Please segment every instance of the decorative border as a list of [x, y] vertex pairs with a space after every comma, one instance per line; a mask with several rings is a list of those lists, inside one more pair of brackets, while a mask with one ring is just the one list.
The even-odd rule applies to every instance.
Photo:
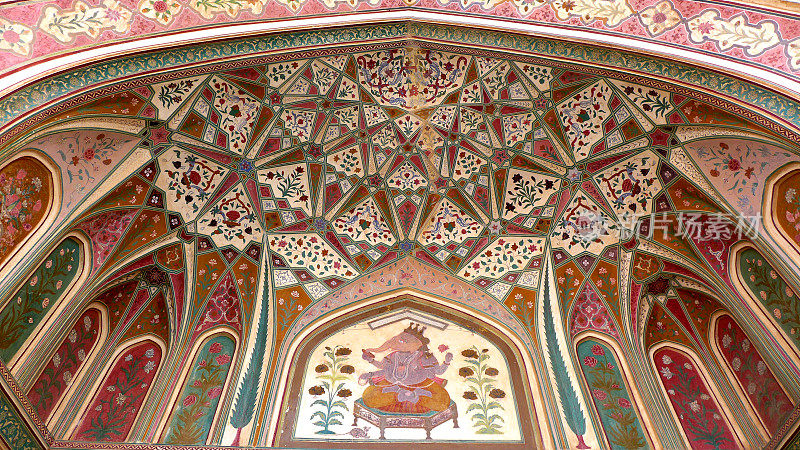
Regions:
[[[13, 394], [13, 397], [21, 404], [28, 419], [35, 427], [38, 433], [33, 433], [37, 439], [43, 437], [47, 447], [53, 444], [54, 439], [45, 425], [41, 420], [27, 397], [3, 362], [0, 360], [0, 376], [10, 389], [10, 392], [3, 389], [8, 394]], [[4, 384], [0, 382], [0, 387]]]
[[[23, 35], [23, 39], [5, 41], [0, 49], [6, 57], [2, 69], [9, 73], [12, 69], [47, 61], [54, 54], [67, 54], [106, 46], [108, 42], [121, 43], [183, 32], [200, 31], [232, 24], [267, 24], [293, 19], [357, 18], [366, 14], [401, 12], [438, 12], [446, 9], [449, 14], [469, 20], [491, 18], [529, 26], [548, 27], [602, 33], [613, 38], [623, 37], [638, 41], [644, 46], [653, 43], [710, 55], [755, 66], [795, 79], [799, 69], [796, 51], [798, 47], [797, 29], [792, 22], [798, 18], [798, 9], [790, 3], [771, 5], [765, 0], [757, 0], [755, 5], [745, 2], [710, 0], [691, 2], [671, 0], [640, 2], [620, 1], [617, 11], [582, 13], [572, 11], [560, 2], [550, 0], [505, 2], [490, 0], [464, 1], [442, 0], [262, 0], [224, 12], [219, 8], [203, 13], [190, 2], [168, 4], [160, 17], [152, 11], [152, 2], [129, 0], [107, 2], [95, 8], [115, 11], [123, 16], [114, 21], [63, 35], [46, 31], [41, 25], [43, 21], [75, 12], [77, 2], [56, 2], [52, 0], [33, 0], [4, 6], [5, 19], [1, 25]], [[766, 35], [760, 45], [742, 41], [729, 43], [698, 29], [699, 21], [709, 23], [720, 22], [724, 25], [760, 31]], [[653, 15], [663, 13], [669, 20], [655, 22]], [[593, 2], [578, 2], [582, 6], [594, 7]]]
[[786, 438], [787, 442], [792, 438], [790, 436], [793, 430], [798, 432], [793, 433], [796, 439], [800, 434], [800, 429], [794, 430], [795, 426], [800, 420], [800, 405], [798, 405], [792, 412], [783, 425], [778, 429], [773, 437], [764, 448], [764, 450], [775, 450]]
[[[493, 48], [497, 51], [523, 51], [542, 63], [565, 67], [568, 60], [583, 65], [582, 70], [596, 74], [631, 79], [630, 72], [659, 77], [720, 94], [756, 108], [736, 106], [731, 102], [681, 86], [654, 79], [642, 80], [659, 88], [690, 93], [718, 107], [729, 108], [792, 142], [800, 141], [800, 103], [766, 88], [726, 75], [672, 61], [593, 46], [499, 32], [430, 24], [410, 22], [296, 32], [198, 45], [139, 55], [134, 55], [95, 64], [54, 76], [20, 90], [0, 100], [0, 147], [43, 119], [87, 100], [144, 84], [217, 69], [221, 70], [285, 59], [283, 52], [310, 47], [315, 48], [302, 53], [303, 58], [323, 53], [331, 54], [358, 51], [366, 46], [372, 49], [394, 47], [419, 39], [436, 41], [440, 44], [473, 47], [466, 51], [477, 52], [476, 46]], [[111, 81], [157, 74], [146, 81], [141, 78], [107, 86]], [[334, 45], [357, 45], [353, 48], [320, 48]], [[55, 106], [47, 111], [41, 110], [49, 106]], [[100, 90], [88, 91], [104, 85]], [[597, 63], [609, 68], [598, 68]], [[213, 64], [216, 59], [225, 61]], [[79, 98], [73, 96], [86, 93]]]

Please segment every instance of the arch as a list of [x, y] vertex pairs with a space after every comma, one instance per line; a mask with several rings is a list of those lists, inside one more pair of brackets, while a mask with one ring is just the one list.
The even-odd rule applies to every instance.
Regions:
[[[92, 396], [87, 398], [82, 405], [80, 419], [75, 422], [67, 434], [76, 440], [82, 440], [114, 442], [124, 441], [130, 433], [151, 390], [152, 384], [160, 370], [165, 347], [160, 339], [147, 335], [134, 340], [128, 345], [117, 350], [109, 361], [101, 377], [96, 380]], [[123, 381], [121, 372], [124, 369], [134, 374], [133, 382], [127, 376]]]
[[709, 340], [713, 351], [725, 373], [738, 391], [739, 396], [746, 399], [745, 405], [748, 406], [750, 416], [767, 439], [779, 429], [793, 409], [794, 404], [783, 387], [777, 379], [769, 366], [746, 333], [729, 313], [721, 311], [712, 316], [709, 331]]
[[[767, 334], [772, 342], [776, 344], [777, 349], [793, 362], [795, 368], [800, 367], [800, 323], [794, 326], [794, 322], [800, 321], [800, 300], [796, 291], [787, 284], [779, 269], [773, 269], [773, 263], [751, 244], [738, 243], [731, 249], [729, 267], [733, 273], [729, 274], [732, 283], [748, 305], [751, 313], [761, 326], [767, 329]], [[751, 274], [754, 279], [745, 278], [742, 269], [742, 264], [747, 264], [758, 272]], [[759, 290], [758, 295], [754, 290], [756, 283], [769, 285], [771, 289]], [[774, 303], [771, 310], [765, 302], [769, 300]], [[791, 308], [789, 316], [783, 312], [786, 307]], [[773, 290], [774, 297], [767, 294], [767, 290]], [[752, 263], [748, 263], [745, 258], [750, 255]], [[795, 333], [790, 332], [792, 328], [796, 328]], [[773, 271], [777, 277], [772, 278]], [[796, 318], [790, 322], [791, 316]], [[786, 300], [785, 305], [780, 301]], [[778, 294], [777, 289], [783, 291]]]
[[[579, 333], [573, 342], [577, 362], [580, 368], [585, 391], [592, 400], [594, 412], [599, 419], [603, 433], [603, 439], [609, 448], [635, 448], [649, 446], [660, 448], [658, 441], [652, 434], [652, 425], [635, 383], [631, 382], [630, 370], [625, 359], [618, 356], [622, 354], [617, 343], [603, 334], [591, 331]], [[607, 401], [602, 412], [597, 402]], [[613, 437], [606, 427], [613, 429], [618, 434]], [[591, 383], [587, 371], [593, 372]], [[612, 361], [611, 367], [608, 366], [609, 353]], [[613, 404], [609, 401], [612, 397], [616, 399]], [[633, 413], [632, 417], [628, 414], [628, 410]], [[644, 439], [640, 441], [635, 438], [640, 437]], [[620, 428], [613, 428], [616, 424]]]
[[101, 304], [93, 304], [86, 308], [71, 328], [59, 347], [55, 350], [29, 390], [27, 396], [36, 409], [39, 418], [46, 422], [54, 421], [61, 404], [68, 398], [74, 384], [78, 384], [85, 374], [102, 347], [105, 339], [108, 334], [108, 326], [107, 313]]
[[[161, 441], [168, 444], [187, 445], [203, 445], [210, 441], [215, 422], [219, 419], [220, 413], [219, 404], [227, 392], [230, 384], [230, 372], [238, 346], [238, 340], [231, 331], [216, 328], [199, 339], [192, 352], [192, 364], [187, 367], [180, 379], [183, 386], [173, 401], [171, 411], [164, 430], [160, 433]], [[205, 423], [196, 424], [200, 419], [205, 419]]]
[[4, 234], [0, 238], [0, 269], [9, 266], [12, 261], [20, 261], [23, 255], [33, 250], [32, 246], [52, 224], [60, 206], [61, 188], [60, 170], [47, 156], [33, 149], [26, 149], [17, 153], [14, 159], [4, 162], [0, 172], [0, 187], [12, 195], [3, 194], [0, 198], [3, 210], [10, 212], [0, 222]]
[[765, 227], [777, 245], [785, 251], [787, 255], [795, 255], [800, 254], [800, 193], [798, 189], [800, 185], [800, 163], [791, 162], [772, 173], [767, 180], [765, 190], [763, 204], [763, 213]]
[[[657, 375], [663, 396], [671, 406], [673, 417], [688, 447], [701, 449], [724, 448], [747, 448], [742, 439], [742, 433], [737, 423], [733, 420], [731, 411], [723, 401], [715, 384], [708, 381], [712, 379], [703, 365], [697, 363], [697, 358], [694, 352], [685, 346], [674, 343], [661, 343], [653, 346], [649, 351], [649, 358]], [[728, 441], [728, 446], [715, 446], [714, 441], [722, 445]], [[701, 422], [697, 422], [697, 413], [702, 414]], [[705, 430], [695, 424], [704, 425]], [[693, 426], [696, 431], [689, 431]]]
[[30, 276], [19, 283], [14, 295], [10, 296], [0, 314], [0, 358], [7, 362], [13, 370], [20, 362], [28, 359], [35, 349], [39, 348], [46, 330], [52, 328], [55, 317], [63, 313], [69, 302], [62, 301], [74, 295], [79, 287], [89, 276], [91, 260], [86, 258], [88, 243], [82, 233], [70, 233], [59, 242], [47, 256], [42, 258], [37, 267]]
[[[414, 313], [433, 316], [440, 320], [445, 320], [474, 333], [480, 332], [482, 337], [498, 349], [508, 361], [521, 361], [522, 357], [516, 343], [510, 341], [507, 335], [499, 331], [487, 318], [481, 317], [476, 325], [475, 311], [462, 312], [445, 302], [422, 298], [409, 293], [396, 293], [362, 301], [334, 315], [318, 319], [302, 336], [298, 336], [291, 348], [292, 361], [308, 361], [313, 351], [327, 338], [347, 327], [363, 324], [370, 319], [378, 319], [394, 312], [402, 313], [408, 310], [408, 317], [415, 317]], [[285, 446], [294, 442], [292, 433], [298, 408], [297, 404], [289, 403], [282, 407], [285, 402], [297, 399], [303, 386], [305, 364], [300, 367], [285, 367], [283, 391], [275, 405], [277, 409], [274, 419], [281, 426], [276, 431], [271, 445]], [[536, 417], [535, 402], [530, 392], [538, 386], [535, 374], [528, 373], [526, 365], [518, 364], [520, 371], [509, 370], [510, 384], [513, 388], [518, 416], [523, 418]], [[517, 446], [542, 446], [542, 436], [536, 427], [541, 421], [533, 420], [519, 420], [521, 442], [494, 443], [490, 441], [482, 441], [479, 445], [486, 448], [513, 448]], [[438, 356], [437, 364], [445, 360], [448, 345], [440, 349], [434, 348], [429, 351]], [[321, 447], [330, 446], [332, 442], [310, 441], [305, 440], [301, 443], [305, 447]], [[461, 409], [458, 420], [461, 427], [471, 426], [469, 417], [464, 417], [466, 409]], [[347, 442], [357, 448], [367, 446], [374, 447], [382, 441]], [[405, 324], [404, 319], [385, 319], [396, 327]], [[408, 441], [415, 446], [424, 446], [426, 441]], [[467, 445], [456, 441], [448, 444], [457, 447]], [[474, 354], [467, 352], [460, 355], [467, 359]], [[458, 369], [462, 377], [471, 375]], [[380, 342], [368, 342], [369, 345], [380, 345]], [[433, 445], [442, 445], [442, 441], [436, 441]], [[454, 398], [458, 393], [452, 392], [450, 398]], [[312, 367], [319, 375], [319, 370]]]

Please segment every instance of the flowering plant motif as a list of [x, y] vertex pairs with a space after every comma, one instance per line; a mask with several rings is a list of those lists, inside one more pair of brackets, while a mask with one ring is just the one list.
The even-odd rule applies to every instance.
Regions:
[[60, 399], [78, 372], [93, 347], [98, 336], [98, 327], [100, 323], [100, 313], [95, 309], [89, 309], [78, 320], [32, 387], [27, 397], [35, 407], [38, 415], [42, 420], [46, 420], [54, 407]]
[[46, 192], [43, 192], [43, 180], [37, 176], [30, 176], [25, 168], [19, 166], [13, 174], [13, 167], [9, 166], [7, 170], [3, 170], [0, 174], [0, 256], [12, 250], [25, 235], [32, 231], [37, 222], [37, 218], [43, 215], [48, 205], [41, 200], [46, 200]]
[[731, 433], [721, 415], [716, 403], [710, 395], [704, 382], [690, 360], [684, 355], [665, 348], [654, 355], [662, 382], [691, 444], [694, 448], [709, 449], [717, 449], [722, 448], [726, 441], [731, 444], [735, 444]]
[[582, 363], [582, 369], [590, 387], [593, 400], [603, 423], [604, 428], [614, 448], [635, 449], [645, 447], [647, 444], [624, 381], [612, 355], [607, 354], [607, 349], [603, 346], [592, 341], [583, 341], [579, 347], [579, 356], [583, 356]]
[[159, 157], [159, 161], [162, 171], [156, 183], [166, 191], [166, 202], [170, 210], [179, 212], [186, 221], [194, 220], [228, 173], [227, 169], [205, 158], [178, 148], [174, 147]]
[[[163, 25], [169, 25], [180, 10], [182, 6], [177, 0], [143, 0], [139, 6], [139, 11], [145, 16], [155, 20]], [[171, 106], [163, 101], [161, 102], [167, 106]], [[164, 87], [161, 88], [163, 94]], [[159, 99], [161, 99], [161, 94], [159, 94]]]
[[63, 138], [61, 144], [56, 152], [62, 160], [62, 166], [68, 180], [68, 184], [76, 186], [75, 193], [70, 198], [70, 204], [82, 195], [89, 185], [97, 183], [96, 176], [109, 170], [103, 166], [110, 166], [113, 162], [117, 152], [124, 146], [132, 141], [131, 139], [112, 138], [104, 133], [93, 135], [86, 133], [77, 133]]
[[[604, 138], [603, 124], [611, 113], [611, 109], [608, 105], [611, 94], [611, 89], [604, 81], [592, 85], [568, 98], [557, 108], [561, 124], [576, 157], [576, 161], [582, 160], [589, 156], [592, 148]], [[573, 0], [565, 0], [565, 4]]]
[[234, 344], [230, 338], [223, 336], [210, 340], [198, 357], [191, 377], [187, 379], [187, 383], [181, 395], [165, 442], [170, 444], [185, 445], [200, 445], [204, 444], [211, 427], [214, 415], [219, 402], [230, 367]]
[[552, 195], [560, 189], [561, 185], [561, 180], [555, 177], [515, 170], [509, 171], [508, 188], [506, 194], [503, 214], [503, 218], [510, 220], [521, 214], [526, 215], [532, 212], [534, 209], [545, 205]]
[[744, 332], [729, 315], [725, 315], [718, 320], [717, 327], [717, 336], [721, 351], [743, 389], [770, 432], [776, 431], [784, 422], [787, 416], [793, 409], [792, 403], [755, 347]]
[[55, 6], [49, 6], [43, 10], [39, 24], [39, 28], [61, 42], [66, 43], [73, 41], [78, 34], [85, 34], [95, 40], [103, 30], [110, 28], [119, 33], [123, 33], [129, 30], [132, 16], [132, 12], [122, 6], [115, 0], [105, 0], [101, 6], [91, 7], [81, 1], [76, 1], [72, 10], [62, 10]]
[[46, 312], [61, 296], [69, 287], [71, 282], [77, 274], [80, 266], [78, 259], [79, 251], [79, 243], [69, 237], [61, 243], [33, 273], [12, 298], [0, 314], [0, 357], [5, 361], [9, 361], [24, 343], [26, 339], [44, 317]]
[[[345, 234], [351, 241], [360, 243], [363, 242], [372, 247], [382, 244], [389, 246], [393, 245], [396, 240], [387, 222], [381, 214], [379, 209], [374, 200], [370, 199], [351, 209], [333, 221], [332, 225], [338, 234]], [[360, 253], [361, 246], [352, 245], [354, 246], [348, 246], [348, 251], [352, 247], [357, 250], [351, 254]]]
[[477, 347], [473, 346], [461, 352], [464, 360], [468, 365], [459, 369], [459, 375], [464, 378], [469, 388], [463, 395], [465, 399], [470, 400], [470, 404], [465, 413], [475, 412], [471, 417], [477, 434], [503, 434], [502, 428], [504, 420], [500, 413], [505, 409], [501, 403], [506, 394], [503, 390], [496, 387], [497, 378], [499, 370], [489, 365], [490, 354], [488, 349], [479, 350]]
[[198, 223], [198, 230], [211, 236], [220, 247], [232, 243], [242, 251], [250, 240], [259, 241], [262, 234], [262, 230], [256, 214], [248, 195], [240, 184], [235, 187], [224, 196], [205, 214], [200, 219]]
[[10, 22], [0, 18], [0, 51], [9, 51], [22, 56], [28, 56], [34, 36], [33, 30], [21, 23]]
[[570, 254], [575, 255], [585, 250], [598, 254], [614, 238], [616, 226], [608, 214], [603, 211], [583, 193], [579, 193], [574, 198], [571, 204], [566, 208], [561, 219], [554, 228], [552, 234], [554, 248], [562, 245]]
[[673, 28], [680, 23], [682, 19], [680, 13], [676, 11], [670, 1], [664, 0], [651, 7], [646, 8], [639, 13], [640, 22], [645, 25], [652, 36], [657, 36]]
[[355, 278], [357, 273], [325, 240], [314, 234], [305, 234], [301, 235], [294, 235], [274, 236], [270, 238], [269, 245], [272, 250], [285, 258], [288, 264], [293, 267], [301, 267], [307, 269], [316, 277], [321, 278], [332, 275], [340, 276], [349, 279]]
[[753, 176], [756, 167], [748, 163], [761, 160], [759, 171], [763, 170], [769, 163], [758, 157], [770, 152], [766, 148], [752, 149], [747, 145], [745, 152], [736, 154], [729, 152], [730, 146], [723, 142], [719, 142], [718, 149], [712, 146], [706, 147], [698, 151], [698, 155], [708, 161], [714, 167], [708, 172], [711, 177], [735, 180], [729, 190], [741, 193], [748, 189], [752, 195], [756, 195], [759, 184], [758, 178]]
[[[192, 79], [181, 79], [161, 86], [159, 88], [155, 98], [165, 107], [169, 108], [174, 104], [179, 103], [184, 100], [186, 95], [190, 93], [196, 81]], [[155, 7], [155, 3], [167, 3], [163, 0], [144, 0], [148, 3], [152, 1], [154, 10], [159, 9]], [[176, 8], [180, 9], [180, 3]], [[170, 8], [174, 8], [171, 4]]]
[[[778, 217], [779, 223], [785, 221], [787, 223], [781, 223], [782, 227], [796, 243], [800, 244], [800, 196], [797, 191], [797, 187], [790, 187], [783, 191], [783, 195], [778, 198], [778, 202], [785, 202], [778, 208], [785, 208], [784, 217]], [[786, 181], [781, 182], [783, 186], [798, 186]], [[799, 179], [796, 173], [791, 179], [795, 180]]]
[[[638, 85], [625, 85], [623, 90], [626, 95], [630, 99], [645, 112], [651, 114], [657, 118], [662, 118], [674, 107], [669, 99], [669, 94], [665, 92], [661, 92]], [[664, 3], [669, 4], [666, 0]], [[657, 16], [661, 13], [656, 13]]]
[[511, 271], [522, 271], [532, 259], [543, 251], [543, 238], [507, 236], [497, 238], [486, 247], [461, 269], [459, 275], [471, 281], [479, 276], [485, 276], [495, 278], [499, 278]]
[[336, 425], [342, 425], [344, 415], [341, 411], [350, 411], [344, 400], [352, 395], [352, 391], [346, 388], [346, 381], [351, 381], [354, 367], [346, 363], [352, 351], [348, 348], [337, 345], [332, 348], [325, 346], [324, 362], [315, 366], [316, 378], [321, 381], [320, 385], [311, 387], [308, 392], [315, 397], [327, 394], [325, 398], [318, 398], [313, 401], [312, 406], [322, 406], [321, 410], [316, 411], [311, 415], [310, 420], [315, 420], [314, 425], [322, 428], [316, 434], [336, 434], [329, 427]]
[[658, 158], [651, 152], [646, 152], [634, 158], [631, 158], [620, 164], [614, 166], [598, 175], [596, 181], [621, 220], [629, 220], [632, 216], [651, 213], [653, 199], [662, 186], [656, 175], [658, 164]]
[[308, 176], [306, 172], [305, 164], [297, 164], [295, 165], [272, 168], [266, 171], [262, 171], [258, 173], [259, 181], [268, 187], [270, 195], [265, 197], [263, 203], [266, 210], [286, 210], [290, 208], [298, 208], [308, 215], [312, 214]]
[[714, 42], [721, 51], [726, 51], [734, 47], [740, 47], [750, 56], [758, 56], [768, 49], [778, 45], [781, 41], [774, 22], [766, 20], [754, 25], [750, 24], [746, 15], [742, 13], [729, 19], [722, 19], [718, 10], [708, 9], [701, 14], [690, 19], [687, 23], [687, 28], [690, 32], [689, 39], [695, 43]]
[[161, 349], [149, 341], [122, 353], [92, 402], [74, 437], [79, 440], [104, 441], [124, 441], [142, 404], [157, 371], [161, 357]]
[[577, 297], [575, 305], [573, 309], [572, 326], [571, 334], [574, 336], [581, 331], [588, 329], [592, 329], [607, 333], [613, 336], [619, 336], [613, 323], [609, 316], [605, 306], [592, 287], [585, 286], [583, 292]]
[[783, 329], [796, 346], [800, 347], [800, 303], [795, 292], [769, 263], [755, 249], [748, 249], [740, 254], [740, 269], [744, 283]]
[[461, 209], [448, 200], [442, 200], [435, 211], [431, 215], [429, 221], [423, 229], [419, 240], [424, 245], [435, 244], [439, 246], [444, 246], [450, 243], [461, 244], [464, 240], [478, 237], [480, 232], [483, 228], [482, 224], [476, 221]]
[[217, 123], [219, 127], [227, 136], [228, 149], [240, 155], [244, 154], [260, 110], [261, 104], [244, 90], [233, 85], [218, 77], [213, 77], [208, 84], [214, 89], [213, 110], [210, 115], [217, 114], [218, 119]]

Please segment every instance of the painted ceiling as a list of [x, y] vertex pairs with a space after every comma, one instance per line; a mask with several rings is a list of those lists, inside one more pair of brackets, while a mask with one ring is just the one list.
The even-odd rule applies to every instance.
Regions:
[[[800, 317], [795, 293], [799, 224], [797, 105], [790, 99], [732, 78], [662, 60], [524, 37], [435, 26], [399, 24], [279, 35], [136, 56], [53, 77], [3, 100], [4, 148], [1, 259], [4, 269], [0, 351], [5, 382], [22, 394], [2, 404], [28, 414], [39, 428], [0, 433], [5, 441], [74, 448], [94, 442], [323, 446], [338, 438], [352, 447], [371, 444], [385, 434], [391, 442], [454, 441], [454, 445], [631, 448], [653, 447], [744, 448], [779, 445], [795, 425], [798, 413]], [[104, 4], [117, 17], [102, 28], [56, 33], [46, 20], [74, 20], [59, 8], [36, 3], [46, 18], [22, 55], [54, 50], [52, 38], [79, 45], [129, 30], [132, 19], [147, 33], [160, 26], [250, 14], [318, 13], [311, 3], [289, 4], [285, 13], [258, 3], [200, 13], [199, 6], [143, 4]], [[384, 404], [392, 376], [365, 372], [394, 336], [430, 341], [423, 354], [438, 367], [410, 396], [419, 409]], [[690, 33], [695, 20], [664, 2], [646, 9], [618, 11], [619, 18], [603, 17], [606, 26], [646, 27], [652, 35]], [[531, 5], [515, 2], [495, 6], [525, 16], [543, 14], [591, 26], [605, 7], [579, 14], [563, 4]], [[790, 42], [774, 37], [789, 58], [769, 60], [776, 70], [792, 70]], [[750, 41], [746, 58], [773, 48]], [[75, 3], [80, 14], [112, 15]], [[400, 414], [399, 431], [380, 421]], [[728, 40], [718, 51], [743, 45]], [[427, 38], [407, 36], [412, 27]], [[693, 14], [708, 15], [698, 3]]]

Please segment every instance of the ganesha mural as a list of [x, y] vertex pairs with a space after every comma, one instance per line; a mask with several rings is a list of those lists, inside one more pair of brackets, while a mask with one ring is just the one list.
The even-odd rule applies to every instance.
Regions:
[[311, 353], [302, 377], [301, 401], [295, 419], [294, 439], [301, 441], [339, 439], [351, 440], [446, 441], [474, 441], [521, 442], [522, 436], [510, 368], [503, 353], [489, 340], [457, 324], [420, 313], [406, 314], [397, 312], [348, 326], [319, 342]]

